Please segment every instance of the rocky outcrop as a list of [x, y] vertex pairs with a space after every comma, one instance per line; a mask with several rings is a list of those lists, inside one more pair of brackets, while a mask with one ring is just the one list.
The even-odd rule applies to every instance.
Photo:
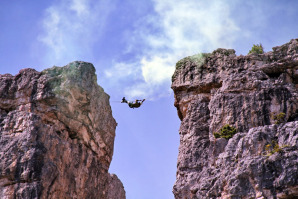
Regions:
[[15, 76], [8, 74], [0, 75], [0, 194], [0, 198], [99, 198], [118, 199], [125, 198], [125, 192], [122, 184], [116, 176], [108, 174], [108, 169], [112, 158], [116, 124], [109, 103], [109, 97], [97, 83], [95, 69], [92, 64], [84, 62], [73, 62], [64, 67], [55, 67], [39, 72], [33, 69], [23, 69]]
[[[298, 96], [298, 39], [293, 39], [289, 43], [273, 48], [272, 52], [261, 54], [252, 54], [245, 56], [236, 56], [234, 50], [218, 49], [208, 54], [200, 54], [184, 58], [177, 63], [175, 72], [172, 79], [172, 86], [175, 96], [175, 103], [181, 122], [180, 131], [180, 142], [177, 169], [177, 176], [173, 191], [176, 199], [204, 198], [231, 198], [235, 199], [266, 198], [293, 198], [298, 196]], [[214, 138], [214, 132], [218, 132], [226, 123], [236, 128], [237, 132], [231, 139]]]

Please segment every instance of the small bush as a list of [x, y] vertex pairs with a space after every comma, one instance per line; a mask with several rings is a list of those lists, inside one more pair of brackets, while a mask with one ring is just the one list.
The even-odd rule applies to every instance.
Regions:
[[280, 147], [276, 141], [274, 140], [273, 139], [272, 144], [268, 144], [265, 146], [266, 156], [270, 156], [274, 154], [275, 153], [279, 152], [285, 147], [280, 148]]
[[228, 124], [224, 125], [219, 131], [220, 132], [215, 132], [213, 133], [216, 139], [217, 138], [222, 138], [229, 139], [233, 137], [233, 135], [237, 133], [237, 132], [236, 128], [233, 127]]
[[273, 116], [273, 118], [275, 122], [275, 124], [280, 124], [284, 122], [285, 122], [285, 118], [286, 114], [282, 112], [281, 112], [278, 114]]
[[253, 46], [251, 50], [250, 50], [248, 54], [256, 53], [257, 54], [263, 54], [264, 52], [264, 50], [262, 44], [256, 44], [258, 45], [253, 44]]

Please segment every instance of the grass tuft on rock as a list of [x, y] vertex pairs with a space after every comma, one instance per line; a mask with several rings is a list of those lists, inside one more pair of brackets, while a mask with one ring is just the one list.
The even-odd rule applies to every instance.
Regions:
[[280, 112], [280, 113], [273, 116], [273, 120], [275, 121], [275, 124], [280, 124], [285, 122], [285, 118], [286, 114], [284, 112]]

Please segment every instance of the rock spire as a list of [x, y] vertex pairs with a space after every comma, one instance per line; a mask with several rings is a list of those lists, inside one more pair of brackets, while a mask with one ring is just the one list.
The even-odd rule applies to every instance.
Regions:
[[[228, 49], [218, 49], [211, 53], [200, 54], [184, 58], [177, 63], [175, 72], [172, 79], [172, 86], [175, 96], [175, 104], [181, 123], [179, 132], [180, 136], [180, 142], [177, 169], [177, 176], [173, 191], [176, 199], [215, 198], [237, 198], [241, 199], [260, 198], [293, 198], [298, 195], [298, 67], [298, 39], [293, 39], [289, 43], [273, 48], [272, 52], [261, 54], [255, 54], [236, 56], [234, 50]], [[227, 124], [237, 129], [237, 133], [231, 139], [215, 138], [214, 133], [219, 132], [221, 128]]]
[[116, 122], [112, 116], [111, 108], [109, 104], [109, 97], [97, 83], [97, 79], [93, 65], [89, 63], [75, 61], [63, 67], [53, 67], [40, 72], [29, 68], [21, 70], [15, 77], [9, 74], [0, 75], [0, 194], [0, 198], [84, 198], [121, 199], [125, 198], [125, 192], [122, 184], [115, 174], [111, 175], [108, 172], [113, 153]]

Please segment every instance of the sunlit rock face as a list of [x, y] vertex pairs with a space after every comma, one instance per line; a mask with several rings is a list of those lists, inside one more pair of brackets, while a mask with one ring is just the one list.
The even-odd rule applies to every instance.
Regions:
[[[180, 139], [176, 181], [173, 191], [176, 199], [213, 198], [231, 198], [235, 199], [266, 198], [293, 198], [298, 195], [298, 75], [298, 39], [293, 39], [289, 43], [273, 48], [272, 52], [261, 54], [252, 54], [245, 56], [236, 56], [234, 50], [218, 49], [212, 53], [197, 55], [185, 58], [178, 62], [172, 81], [172, 86], [175, 96], [175, 103], [181, 122], [179, 133]], [[224, 138], [215, 138], [213, 133], [219, 131], [226, 123], [236, 128], [238, 133], [228, 140]], [[278, 115], [283, 117], [277, 119]]]
[[116, 124], [109, 103], [109, 97], [97, 83], [95, 69], [92, 64], [84, 62], [73, 62], [64, 67], [55, 67], [39, 72], [33, 69], [23, 69], [15, 76], [8, 74], [0, 75], [0, 198], [96, 198], [121, 199], [125, 198], [125, 192], [121, 181], [114, 175], [108, 173], [109, 166], [112, 158]]

